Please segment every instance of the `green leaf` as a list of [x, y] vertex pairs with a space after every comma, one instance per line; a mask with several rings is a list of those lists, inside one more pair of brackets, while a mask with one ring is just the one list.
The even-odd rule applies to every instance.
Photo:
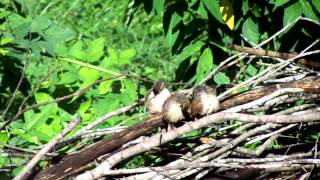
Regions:
[[2, 149], [2, 145], [7, 143], [7, 142], [9, 139], [9, 133], [7, 132], [1, 132], [0, 135], [0, 146]]
[[164, 8], [165, 0], [153, 0], [153, 7], [155, 10], [157, 14], [161, 14]]
[[36, 44], [39, 48], [41, 51], [41, 52], [50, 54], [53, 57], [55, 57], [55, 52], [54, 45], [49, 41], [37, 41], [33, 44]]
[[258, 44], [259, 40], [259, 32], [258, 25], [253, 21], [251, 17], [247, 18], [242, 27], [242, 32], [246, 38], [250, 40], [252, 42], [256, 44]]
[[178, 59], [176, 59], [179, 64], [183, 61], [197, 52], [200, 51], [200, 50], [205, 43], [201, 41], [196, 41], [196, 43], [190, 44], [183, 49], [182, 53], [179, 54], [177, 58]]
[[299, 0], [300, 4], [302, 5], [303, 13], [305, 16], [318, 22], [319, 22], [319, 19], [316, 13], [316, 11], [315, 13], [309, 1], [303, 0]]
[[244, 0], [242, 4], [242, 9], [243, 15], [246, 15], [249, 10], [250, 10], [249, 1], [250, 0]]
[[52, 137], [49, 135], [52, 134], [52, 130], [51, 130], [50, 126], [46, 125], [44, 125], [40, 127], [39, 130], [33, 130], [32, 132], [32, 136], [33, 134], [36, 138], [37, 136], [38, 141], [50, 142], [48, 141], [50, 141]]
[[230, 84], [230, 78], [228, 76], [227, 77], [225, 73], [220, 72], [214, 76], [214, 81], [217, 82], [215, 83], [219, 85], [224, 84]]
[[120, 52], [119, 57], [119, 65], [122, 65], [129, 64], [132, 59], [136, 54], [136, 50], [134, 48], [130, 48], [125, 50], [124, 50]]
[[124, 92], [120, 95], [125, 94], [129, 95], [128, 96], [128, 98], [126, 98], [123, 102], [127, 104], [131, 103], [137, 99], [137, 83], [133, 82], [135, 81], [129, 80], [125, 80], [121, 81], [123, 82], [125, 88]]
[[109, 93], [102, 99], [98, 99], [98, 101], [92, 105], [92, 109], [91, 109], [94, 114], [99, 117], [118, 108], [120, 104], [118, 96], [115, 95], [117, 94]]
[[14, 39], [10, 38], [4, 38], [0, 37], [0, 45], [2, 45], [0, 46], [5, 45], [9, 43]]
[[[180, 32], [179, 30], [175, 30], [176, 26], [181, 22], [182, 22], [182, 18], [176, 13], [173, 13], [171, 17], [170, 26], [169, 24], [168, 31], [166, 33], [166, 41], [167, 41], [169, 46], [172, 47], [175, 43], [177, 39]], [[178, 27], [177, 29], [179, 29]]]
[[295, 2], [297, 3], [292, 4], [286, 8], [284, 9], [283, 26], [285, 26], [291, 23], [299, 17], [302, 13], [302, 8], [299, 2]]
[[32, 32], [40, 32], [48, 28], [52, 23], [47, 17], [41, 16], [37, 16], [32, 20], [31, 24], [31, 28], [30, 26]]
[[[50, 117], [50, 115], [55, 114], [57, 113], [58, 107], [57, 103], [52, 103], [47, 105], [39, 107], [40, 111], [40, 113], [35, 113], [31, 110], [24, 113], [25, 120], [26, 122], [24, 125], [24, 127], [27, 131], [32, 129], [33, 128], [40, 128]], [[50, 101], [51, 100], [53, 100], [53, 98], [49, 95], [48, 94], [39, 92], [40, 93], [35, 93], [35, 99], [37, 103], [37, 104]]]
[[0, 19], [1, 19], [5, 17], [6, 17], [11, 14], [11, 12], [3, 9], [1, 9], [0, 15]]
[[75, 38], [76, 34], [74, 30], [70, 28], [65, 26], [66, 27], [61, 27], [57, 25], [53, 24], [49, 27], [49, 28], [44, 31], [46, 40], [47, 39], [50, 39], [54, 45], [70, 40], [74, 38]]
[[197, 11], [200, 15], [202, 18], [207, 19], [208, 19], [208, 15], [207, 11], [204, 6], [202, 2], [201, 4], [200, 2], [199, 7]]
[[9, 25], [12, 29], [16, 29], [17, 28], [23, 24], [27, 23], [27, 20], [23, 17], [15, 13], [13, 13], [9, 15], [8, 18]]
[[107, 49], [108, 55], [109, 58], [107, 59], [111, 61], [111, 65], [112, 64], [116, 65], [118, 62], [118, 53], [117, 52], [114, 48], [110, 47]]
[[[26, 132], [21, 133], [23, 132], [16, 134], [23, 139], [29, 142], [34, 144], [38, 144], [40, 143], [36, 135], [35, 137], [32, 133]], [[30, 131], [32, 131], [31, 129]]]
[[99, 72], [96, 70], [90, 68], [84, 67], [82, 67], [79, 71], [79, 72], [78, 76], [81, 81], [83, 81], [83, 84], [81, 84], [80, 89], [85, 87], [99, 79], [100, 75], [99, 77]]
[[98, 38], [94, 40], [88, 45], [88, 49], [85, 51], [87, 52], [84, 59], [82, 59], [88, 62], [95, 62], [99, 60], [102, 56], [104, 53], [104, 47], [105, 39], [103, 38]]
[[210, 73], [213, 67], [213, 56], [210, 48], [206, 48], [201, 55], [198, 62], [196, 70], [196, 75], [197, 79], [196, 83], [198, 83], [202, 80], [203, 80], [205, 76]]
[[[113, 80], [109, 80], [105, 81], [99, 84], [98, 89], [99, 90], [99, 94], [104, 94], [108, 93], [111, 89], [111, 86], [113, 82]], [[107, 78], [111, 77], [111, 75], [107, 75], [102, 78]]]
[[275, 0], [274, 6], [275, 5], [277, 7], [281, 6], [290, 1], [291, 0]]
[[63, 72], [59, 74], [59, 76], [60, 80], [59, 80], [58, 84], [70, 84], [76, 81], [77, 81], [77, 75], [75, 73], [71, 72]]
[[224, 24], [224, 23], [220, 10], [219, 2], [216, 0], [202, 0], [202, 2], [209, 11], [219, 22]]
[[88, 110], [91, 105], [91, 100], [87, 100], [87, 101], [81, 103], [79, 109], [77, 110], [81, 113], [84, 113]]
[[82, 41], [77, 41], [75, 44], [74, 43], [70, 49], [69, 54], [74, 57], [81, 60], [85, 59], [86, 55], [83, 49], [84, 44], [83, 43]]
[[60, 119], [61, 122], [70, 122], [72, 120], [73, 116], [64, 110], [60, 108], [58, 110], [58, 115]]
[[246, 71], [249, 75], [253, 76], [257, 74], [258, 71], [257, 68], [256, 68], [252, 65], [250, 63]]
[[311, 0], [311, 2], [315, 8], [317, 12], [320, 12], [320, 1], [318, 0]]

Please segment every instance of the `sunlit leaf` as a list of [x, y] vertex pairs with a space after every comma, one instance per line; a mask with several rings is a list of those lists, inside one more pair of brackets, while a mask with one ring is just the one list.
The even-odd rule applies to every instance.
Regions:
[[234, 29], [234, 14], [233, 9], [231, 3], [227, 0], [221, 0], [220, 5], [220, 11], [223, 17], [223, 19], [226, 23], [228, 27], [232, 30]]

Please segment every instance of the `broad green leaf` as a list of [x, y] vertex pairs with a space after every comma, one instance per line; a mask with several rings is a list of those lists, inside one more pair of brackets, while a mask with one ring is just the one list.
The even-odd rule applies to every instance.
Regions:
[[24, 113], [25, 126], [27, 130], [29, 130], [35, 122], [34, 121], [35, 114], [33, 110], [30, 110]]
[[37, 136], [38, 141], [40, 141], [49, 142], [52, 138], [52, 134], [53, 134], [51, 129], [50, 126], [44, 124], [44, 125], [39, 128], [32, 131], [32, 136], [33, 134], [36, 138]]
[[161, 14], [164, 8], [165, 0], [153, 0], [153, 7], [155, 10], [157, 14]]
[[10, 51], [0, 48], [0, 55], [4, 55], [8, 53]]
[[60, 118], [60, 121], [63, 122], [70, 122], [72, 120], [73, 116], [61, 108], [58, 109], [58, 114]]
[[283, 26], [285, 26], [291, 23], [302, 14], [302, 8], [299, 2], [295, 2], [297, 3], [292, 4], [286, 8], [284, 9]]
[[2, 145], [7, 143], [7, 142], [9, 139], [9, 133], [7, 132], [1, 132], [0, 135], [0, 146], [2, 149]]
[[[50, 124], [47, 125], [50, 127], [51, 131], [53, 134], [49, 136], [53, 137], [60, 133], [64, 128], [62, 124], [63, 122], [58, 114], [54, 115], [52, 115], [51, 118]], [[43, 131], [44, 133], [46, 132], [44, 131]]]
[[118, 61], [118, 53], [117, 52], [114, 48], [110, 47], [107, 49], [109, 59], [108, 57], [108, 60], [110, 60], [112, 64], [117, 65]]
[[82, 59], [89, 62], [95, 62], [99, 60], [102, 56], [104, 53], [104, 47], [105, 39], [103, 38], [98, 38], [94, 40], [88, 45], [88, 49], [86, 51], [85, 59]]
[[14, 168], [12, 174], [14, 175], [12, 176], [17, 176], [23, 168], [22, 166], [20, 167]]
[[51, 19], [50, 21], [47, 17], [41, 16], [37, 16], [32, 20], [31, 24], [31, 28], [30, 26], [32, 32], [41, 32], [41, 31], [46, 29], [52, 24]]
[[318, 22], [320, 21], [316, 13], [317, 12], [314, 12], [313, 8], [310, 3], [309, 1], [303, 0], [299, 0], [299, 1], [302, 6], [303, 13], [305, 16]]
[[204, 6], [202, 2], [201, 4], [200, 2], [199, 7], [197, 11], [200, 15], [202, 18], [207, 19], [208, 19], [208, 15], [207, 11]]
[[90, 68], [84, 67], [82, 67], [79, 71], [79, 72], [78, 76], [81, 81], [83, 81], [83, 83], [80, 87], [80, 89], [85, 87], [99, 79], [100, 76], [98, 71]]
[[58, 26], [59, 25], [52, 24], [49, 28], [44, 31], [45, 33], [45, 37], [46, 39], [50, 39], [53, 43], [55, 45], [59, 43], [67, 41], [72, 39], [75, 38], [76, 34], [76, 32], [72, 29], [66, 26], [62, 27]]
[[249, 4], [249, 0], [243, 0], [242, 3], [242, 11], [243, 15], [246, 15], [247, 13], [250, 9]]
[[219, 3], [217, 0], [202, 0], [202, 2], [209, 11], [216, 19], [217, 20], [221, 23], [224, 23], [222, 16], [220, 12], [220, 8]]
[[137, 98], [137, 83], [131, 80], [124, 80], [122, 81], [125, 87], [125, 89], [123, 93], [124, 94], [128, 94], [128, 98], [129, 97], [124, 103], [130, 103], [136, 100]]
[[255, 23], [252, 19], [252, 18], [248, 17], [250, 18], [247, 18], [242, 27], [242, 32], [246, 38], [247, 38], [252, 42], [256, 44], [258, 44], [259, 40], [259, 31], [257, 23]]
[[81, 113], [84, 113], [88, 110], [91, 105], [91, 100], [87, 100], [87, 101], [81, 103], [79, 109], [77, 110]]
[[318, 0], [311, 0], [311, 2], [313, 5], [315, 7], [316, 11], [320, 12], [320, 1]]
[[36, 41], [36, 45], [38, 45], [40, 50], [41, 50], [41, 52], [50, 54], [53, 57], [55, 57], [55, 52], [54, 45], [49, 41]]
[[56, 44], [55, 47], [55, 53], [59, 56], [63, 57], [67, 57], [69, 52], [69, 47], [68, 49], [64, 43], [58, 43], [60, 44]]
[[83, 49], [84, 44], [83, 43], [82, 41], [77, 41], [76, 43], [72, 45], [70, 49], [69, 54], [74, 57], [81, 60], [85, 59], [86, 55]]
[[136, 50], [134, 48], [130, 48], [125, 50], [124, 50], [120, 52], [119, 57], [119, 65], [122, 65], [129, 64], [132, 59], [136, 54]]
[[214, 76], [214, 81], [217, 82], [215, 83], [219, 85], [224, 84], [230, 84], [230, 79], [227, 75], [226, 77], [226, 74], [222, 72], [220, 72]]
[[256, 68], [252, 65], [250, 63], [246, 71], [250, 76], [252, 76], [256, 75], [258, 71], [257, 68]]
[[196, 41], [195, 43], [191, 44], [190, 44], [183, 49], [182, 53], [179, 54], [177, 58], [177, 61], [179, 64], [189, 57], [193, 55], [197, 52], [200, 51], [200, 50], [205, 43], [201, 41]]
[[22, 25], [23, 24], [27, 23], [27, 20], [23, 17], [15, 13], [11, 13], [8, 17], [9, 26], [13, 29], [15, 29]]
[[[25, 122], [24, 127], [27, 131], [33, 128], [40, 128], [50, 117], [50, 115], [58, 113], [57, 112], [58, 108], [57, 103], [52, 103], [47, 105], [39, 107], [40, 111], [41, 109], [40, 113], [34, 113], [30, 110], [32, 112], [26, 112], [24, 113], [26, 120], [26, 124]], [[47, 102], [53, 99], [52, 97], [45, 93], [38, 92], [40, 93], [35, 93], [35, 97], [36, 101], [39, 105], [39, 103]]]
[[[108, 93], [111, 89], [111, 86], [113, 82], [113, 80], [109, 80], [105, 81], [99, 84], [98, 89], [99, 90], [99, 94], [104, 94]], [[111, 75], [107, 75], [102, 78], [107, 78], [111, 77]]]
[[277, 7], [281, 6], [290, 1], [291, 0], [275, 0], [275, 3], [274, 3], [276, 7]]
[[13, 33], [16, 37], [17, 38], [21, 39], [28, 35], [28, 34], [30, 30], [30, 22], [25, 22], [27, 23], [23, 23], [18, 26], [19, 27], [14, 28], [12, 32], [13, 32]]
[[0, 15], [0, 19], [1, 19], [11, 14], [12, 12], [2, 9], [1, 10]]
[[71, 72], [63, 72], [59, 74], [59, 76], [60, 80], [59, 80], [58, 84], [70, 84], [76, 81], [77, 81], [77, 75], [75, 73]]
[[21, 133], [17, 134], [18, 136], [22, 138], [31, 143], [37, 144], [41, 144], [40, 143], [37, 137], [32, 134], [24, 132], [25, 133]]
[[[39, 92], [37, 93], [35, 93], [35, 99], [37, 103], [37, 104], [47, 102], [53, 100], [53, 98], [49, 95], [45, 93]], [[43, 106], [39, 107], [40, 110], [46, 110], [46, 107], [49, 107], [54, 113], [57, 112], [58, 107], [57, 103], [50, 103], [50, 104]]]
[[1, 38], [0, 36], [0, 43], [1, 47], [3, 45], [5, 45], [9, 43], [14, 39], [10, 38]]
[[118, 96], [114, 95], [116, 94], [109, 93], [103, 98], [102, 99], [98, 99], [98, 101], [92, 105], [91, 111], [97, 116], [99, 117], [118, 108], [120, 104]]
[[196, 75], [197, 79], [196, 83], [198, 83], [202, 80], [203, 80], [206, 75], [212, 70], [213, 66], [213, 56], [210, 48], [206, 48], [201, 55], [198, 62], [196, 70]]

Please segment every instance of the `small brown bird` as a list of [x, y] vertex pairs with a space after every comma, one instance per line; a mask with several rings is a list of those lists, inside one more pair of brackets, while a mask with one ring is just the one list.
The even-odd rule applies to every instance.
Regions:
[[163, 109], [164, 120], [168, 122], [169, 123], [176, 123], [184, 119], [188, 116], [187, 110], [189, 109], [190, 104], [189, 100], [186, 95], [182, 94], [174, 93], [176, 94], [173, 94], [166, 100], [164, 104]]
[[195, 88], [193, 92], [193, 99], [191, 105], [191, 117], [204, 116], [215, 112], [219, 110], [219, 102], [216, 96], [216, 87], [212, 87], [205, 85], [200, 85], [196, 87]]
[[170, 96], [170, 92], [166, 87], [166, 85], [164, 81], [160, 81], [160, 80], [155, 82], [151, 90], [147, 96], [145, 105], [148, 112], [151, 114], [161, 113], [166, 99]]

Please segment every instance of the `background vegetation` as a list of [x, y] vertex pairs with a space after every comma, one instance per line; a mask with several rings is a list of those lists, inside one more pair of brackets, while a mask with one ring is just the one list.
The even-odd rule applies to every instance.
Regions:
[[[141, 78], [153, 80], [161, 79], [171, 82], [185, 82], [191, 84], [196, 84], [203, 80], [221, 62], [231, 55], [239, 53], [227, 48], [230, 43], [254, 47], [271, 36], [285, 26], [291, 26], [263, 48], [281, 52], [300, 52], [319, 37], [320, 2], [316, 0], [273, 0], [257, 1], [245, 0], [241, 1], [231, 0], [152, 0], [121, 1], [103, 0], [76, 0], [72, 1], [50, 0], [1, 0], [0, 5], [0, 99], [1, 123], [14, 120], [0, 131], [0, 149], [6, 145], [29, 149], [38, 149], [49, 141], [67, 125], [75, 114], [79, 115], [83, 120], [78, 129], [99, 117], [107, 113], [133, 103], [144, 96], [152, 83]], [[249, 63], [244, 59], [234, 66], [217, 74], [207, 82], [210, 84], [229, 85], [243, 82], [266, 68], [264, 64], [274, 62], [269, 59], [256, 58]], [[119, 116], [113, 117], [96, 128], [112, 127], [116, 125], [131, 125], [147, 116], [142, 107]], [[83, 95], [73, 97], [64, 101], [52, 103], [38, 108], [26, 110], [27, 107], [65, 96], [84, 88], [102, 78], [109, 78], [121, 74], [129, 74], [140, 78], [119, 78], [103, 82], [85, 91]], [[10, 169], [0, 177], [13, 177], [28, 160], [27, 158], [13, 157], [0, 157], [0, 168]], [[161, 161], [155, 155], [145, 157], [137, 157], [124, 165], [128, 167], [135, 167], [144, 163], [152, 165]], [[300, 17], [305, 17], [309, 21], [295, 21]], [[66, 152], [75, 147], [68, 147], [59, 151]], [[183, 86], [173, 86], [172, 89], [186, 88]]]

